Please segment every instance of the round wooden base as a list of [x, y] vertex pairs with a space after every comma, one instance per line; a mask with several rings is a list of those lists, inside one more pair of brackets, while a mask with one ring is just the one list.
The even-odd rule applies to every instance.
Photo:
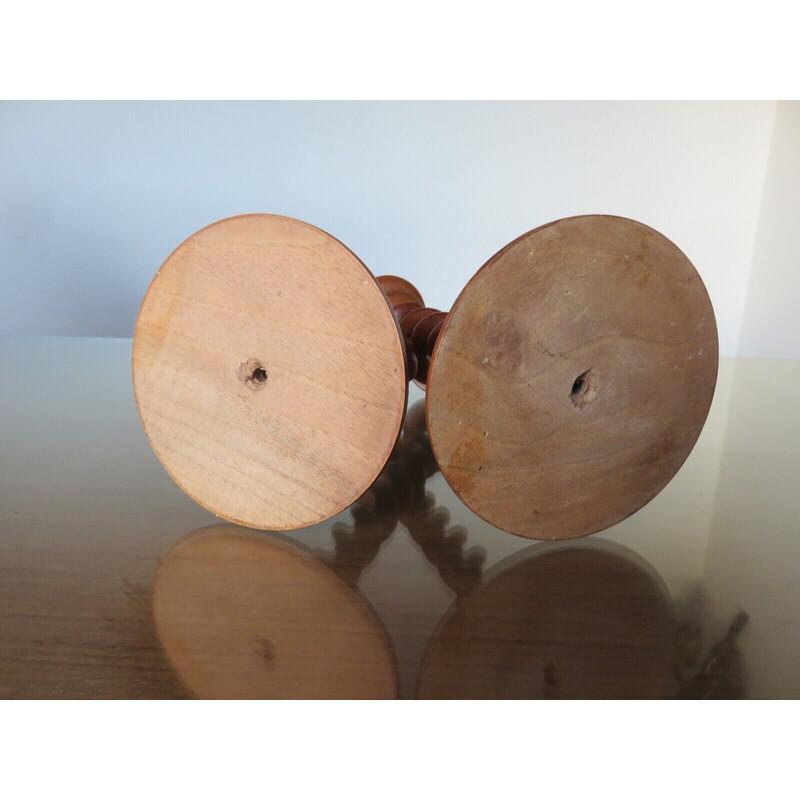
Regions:
[[310, 525], [333, 516], [359, 498], [380, 473], [399, 435], [407, 401], [405, 354], [400, 331], [380, 285], [357, 257], [336, 239], [311, 225], [284, 217], [258, 214], [229, 218], [206, 227], [179, 245], [156, 274], [144, 298], [135, 328], [132, 359], [134, 392], [142, 424], [155, 453], [176, 483], [199, 503], [225, 519], [255, 528], [290, 529]]
[[181, 540], [165, 557], [159, 567], [154, 587], [153, 610], [158, 635], [172, 664], [193, 693], [200, 698], [259, 699], [363, 698], [392, 699], [398, 694], [398, 678], [394, 654], [384, 628], [364, 598], [308, 553], [276, 536], [246, 531], [222, 524], [201, 530]]
[[607, 528], [635, 512], [655, 496], [677, 472], [694, 445], [706, 419], [717, 379], [718, 345], [714, 313], [702, 281], [686, 256], [664, 236], [640, 223], [619, 217], [586, 216], [564, 219], [529, 232], [499, 251], [469, 282], [447, 317], [432, 356], [427, 385], [427, 414], [431, 445], [448, 484], [475, 513], [502, 530], [536, 539], [561, 539], [582, 536]]

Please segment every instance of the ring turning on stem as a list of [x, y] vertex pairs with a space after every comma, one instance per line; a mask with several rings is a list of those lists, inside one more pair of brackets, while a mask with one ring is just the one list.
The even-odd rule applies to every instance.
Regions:
[[426, 384], [431, 355], [448, 313], [426, 307], [418, 290], [409, 282], [396, 276], [381, 276], [377, 279], [387, 296], [401, 329], [406, 349], [408, 364], [408, 379], [417, 381], [422, 387]]

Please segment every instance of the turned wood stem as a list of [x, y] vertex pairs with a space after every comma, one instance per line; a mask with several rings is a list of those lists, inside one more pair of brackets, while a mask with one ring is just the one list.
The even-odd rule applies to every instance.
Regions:
[[387, 296], [400, 326], [406, 349], [409, 380], [416, 380], [423, 388], [426, 384], [431, 355], [446, 317], [448, 313], [426, 307], [418, 290], [410, 282], [395, 276], [381, 276], [377, 279]]

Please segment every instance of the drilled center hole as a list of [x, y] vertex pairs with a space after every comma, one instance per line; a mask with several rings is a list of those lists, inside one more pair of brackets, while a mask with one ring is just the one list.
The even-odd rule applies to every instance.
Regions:
[[599, 391], [599, 378], [593, 367], [575, 377], [569, 396], [573, 406], [579, 410], [584, 408], [595, 399]]
[[557, 665], [553, 663], [547, 663], [543, 669], [544, 686], [554, 688], [559, 685], [559, 678]]
[[558, 665], [554, 663], [547, 663], [543, 669], [543, 693], [546, 698], [555, 698], [559, 695], [560, 678]]
[[261, 362], [254, 358], [250, 358], [240, 364], [238, 370], [238, 374], [239, 380], [251, 389], [259, 389], [265, 384], [268, 378], [268, 374]]

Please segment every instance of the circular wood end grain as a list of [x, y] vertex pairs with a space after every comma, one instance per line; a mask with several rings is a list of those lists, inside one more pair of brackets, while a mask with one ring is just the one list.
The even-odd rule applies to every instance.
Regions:
[[706, 289], [693, 265], [678, 248], [658, 232], [636, 221], [611, 216], [584, 216], [560, 220], [527, 233], [500, 251], [476, 274], [458, 298], [438, 340], [428, 377], [427, 410], [431, 444], [448, 484], [474, 512], [498, 528], [534, 539], [563, 539], [588, 535], [617, 523], [649, 502], [677, 472], [696, 442], [710, 408], [717, 376], [718, 344], [715, 317]]
[[158, 636], [173, 666], [196, 697], [212, 699], [394, 698], [397, 694], [397, 669], [387, 633], [366, 601], [313, 556], [276, 536], [219, 525], [198, 531], [181, 540], [161, 561], [152, 594], [154, 615]]
[[217, 222], [190, 237], [170, 255], [151, 283], [141, 306], [134, 334], [132, 359], [134, 391], [141, 421], [155, 453], [176, 483], [199, 503], [225, 519], [255, 528], [293, 529], [332, 517], [357, 499], [380, 473], [399, 435], [407, 397], [403, 343], [394, 315], [374, 277], [356, 256], [336, 239], [305, 222], [273, 215], [246, 215]]

